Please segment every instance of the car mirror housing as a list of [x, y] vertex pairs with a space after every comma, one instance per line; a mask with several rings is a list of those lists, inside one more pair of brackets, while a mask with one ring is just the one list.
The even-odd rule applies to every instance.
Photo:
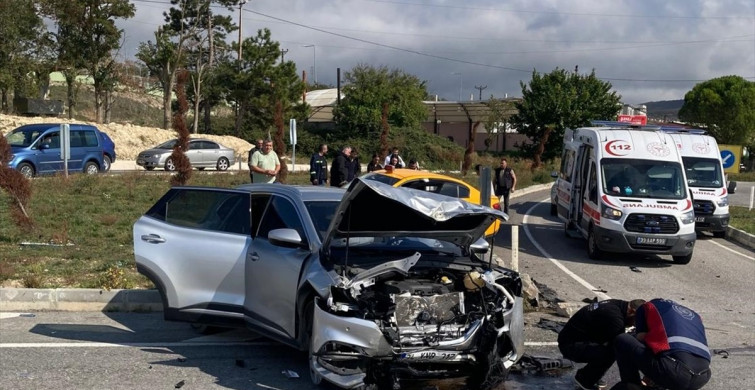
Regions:
[[274, 245], [283, 247], [294, 248], [300, 247], [303, 245], [303, 241], [301, 237], [298, 232], [294, 229], [284, 228], [271, 230], [268, 234], [268, 240]]
[[472, 253], [481, 254], [487, 253], [490, 247], [490, 245], [484, 238], [480, 238], [474, 243], [470, 246]]

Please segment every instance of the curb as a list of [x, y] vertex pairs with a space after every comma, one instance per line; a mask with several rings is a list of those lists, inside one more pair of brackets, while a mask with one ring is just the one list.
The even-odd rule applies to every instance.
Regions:
[[739, 229], [729, 226], [727, 227], [726, 239], [729, 241], [734, 242], [752, 251], [755, 251], [755, 235], [751, 234]]
[[15, 288], [0, 288], [0, 311], [104, 311], [139, 312], [162, 311], [161, 297], [156, 289], [146, 290], [136, 290], [120, 289], [116, 290], [88, 289], [37, 289]]

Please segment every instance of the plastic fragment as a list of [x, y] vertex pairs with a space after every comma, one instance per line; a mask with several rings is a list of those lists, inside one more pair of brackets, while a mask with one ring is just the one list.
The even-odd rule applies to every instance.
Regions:
[[180, 388], [184, 386], [185, 382], [186, 381], [182, 380], [180, 381], [174, 385], [174, 388]]
[[292, 370], [284, 370], [283, 369], [282, 374], [288, 378], [299, 378], [299, 377], [298, 373]]

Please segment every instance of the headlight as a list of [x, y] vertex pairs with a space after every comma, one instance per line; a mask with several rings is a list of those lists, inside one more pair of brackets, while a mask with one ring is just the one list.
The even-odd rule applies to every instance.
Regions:
[[618, 220], [622, 217], [623, 213], [619, 210], [608, 206], [606, 204], [602, 204], [602, 216], [605, 218], [613, 220]]
[[729, 205], [728, 196], [725, 196], [718, 200], [717, 205], [720, 207], [725, 207]]
[[694, 210], [687, 212], [682, 214], [681, 219], [682, 223], [687, 224], [694, 223]]

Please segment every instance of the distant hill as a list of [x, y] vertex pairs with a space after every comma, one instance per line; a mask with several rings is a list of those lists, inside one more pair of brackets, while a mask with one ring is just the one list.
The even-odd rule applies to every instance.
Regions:
[[660, 101], [641, 103], [647, 106], [647, 114], [649, 118], [659, 120], [670, 121], [678, 119], [678, 113], [684, 102], [684, 99], [676, 100]]

